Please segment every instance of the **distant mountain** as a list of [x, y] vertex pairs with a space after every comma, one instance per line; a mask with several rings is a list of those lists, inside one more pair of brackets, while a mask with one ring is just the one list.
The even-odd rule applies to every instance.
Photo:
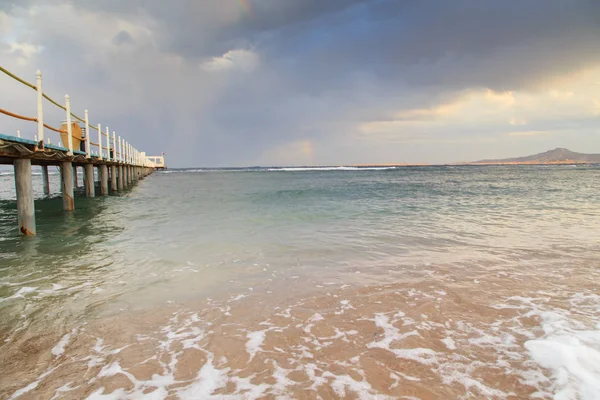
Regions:
[[499, 159], [494, 159], [482, 160], [471, 163], [474, 164], [488, 164], [511, 163], [537, 164], [552, 163], [600, 163], [600, 154], [587, 154], [574, 152], [564, 148], [556, 148], [556, 149], [533, 155], [522, 157]]

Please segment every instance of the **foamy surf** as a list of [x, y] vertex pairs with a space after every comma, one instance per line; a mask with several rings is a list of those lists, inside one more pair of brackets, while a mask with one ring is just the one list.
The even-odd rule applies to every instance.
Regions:
[[[418, 288], [396, 284], [355, 290], [349, 287], [337, 289], [324, 296], [298, 299], [269, 313], [252, 316], [246, 313], [266, 300], [255, 294], [239, 299], [235, 295], [224, 301], [210, 300], [196, 311], [175, 310], [160, 328], [148, 330], [162, 318], [144, 316], [130, 321], [130, 328], [119, 336], [98, 338], [103, 323], [67, 333], [51, 349], [57, 360], [30, 383], [12, 392], [11, 399], [35, 392], [43, 381], [46, 395], [93, 399], [180, 398], [232, 398], [258, 399], [268, 396], [290, 398], [302, 396], [329, 398], [355, 397], [381, 399], [404, 398], [486, 398], [597, 399], [600, 394], [600, 325], [597, 319], [600, 297], [592, 293], [579, 293], [550, 297], [538, 291], [532, 296], [509, 295], [503, 301], [487, 305], [471, 315], [462, 314], [457, 294], [446, 288], [431, 286]], [[473, 293], [471, 300], [485, 305], [486, 293]], [[59, 376], [88, 377], [65, 381]], [[568, 310], [572, 304], [580, 305], [575, 314]]]

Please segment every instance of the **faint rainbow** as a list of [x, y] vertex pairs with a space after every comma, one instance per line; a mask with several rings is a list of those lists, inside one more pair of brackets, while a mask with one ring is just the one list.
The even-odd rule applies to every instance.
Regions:
[[307, 162], [311, 165], [314, 164], [314, 146], [310, 139], [309, 141], [308, 139], [300, 142], [302, 152], [306, 158]]
[[252, 15], [252, 10], [250, 6], [250, 0], [237, 0], [239, 6], [243, 13], [249, 16]]

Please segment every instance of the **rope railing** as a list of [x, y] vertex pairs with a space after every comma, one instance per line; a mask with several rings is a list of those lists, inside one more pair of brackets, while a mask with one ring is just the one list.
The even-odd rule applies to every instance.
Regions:
[[6, 110], [0, 108], [0, 113], [19, 119], [28, 121], [37, 122], [37, 118], [28, 117], [13, 113]]
[[[38, 123], [38, 119], [34, 117], [28, 117], [18, 114], [10, 112], [6, 110], [0, 108], [0, 113], [19, 119]], [[44, 127], [53, 131], [60, 133], [64, 133], [67, 131], [57, 129], [49, 125], [44, 123]]]
[[37, 87], [34, 85], [11, 73], [11, 72], [0, 66], [0, 71], [4, 73], [12, 78], [25, 85], [35, 90], [37, 90]]
[[[76, 139], [84, 141], [88, 144], [86, 151], [86, 158], [92, 158], [91, 147], [93, 146], [98, 148], [98, 154], [96, 156], [101, 160], [105, 157], [109, 160], [137, 165], [151, 165], [148, 158], [144, 153], [140, 152], [119, 136], [117, 137], [114, 131], [111, 137], [108, 127], [106, 129], [106, 133], [100, 129], [100, 124], [94, 125], [89, 123], [88, 114], [87, 109], [85, 112], [85, 118], [82, 118], [71, 111], [69, 97], [65, 96], [66, 105], [61, 104], [42, 91], [42, 79], [41, 72], [37, 71], [37, 79], [36, 84], [32, 84], [12, 73], [0, 65], [0, 71], [10, 77], [22, 84], [36, 91], [38, 100], [37, 104], [38, 112], [37, 117], [29, 117], [8, 111], [0, 108], [0, 113], [18, 119], [38, 123], [38, 134], [35, 141], [39, 141], [41, 150], [44, 150], [44, 128], [58, 133], [62, 135], [67, 133], [68, 143], [64, 143], [64, 136], [62, 137], [63, 145], [68, 148], [68, 155], [73, 155], [73, 146], [72, 139]], [[57, 129], [43, 122], [43, 112], [42, 108], [44, 99], [67, 113], [67, 129]], [[86, 137], [76, 138], [71, 131], [71, 117], [85, 125], [85, 131]], [[94, 130], [98, 132], [98, 143], [90, 141], [90, 130]], [[106, 138], [106, 146], [103, 146], [102, 136]], [[102, 153], [106, 150], [105, 154]]]
[[65, 111], [66, 111], [66, 107], [60, 104], [56, 101], [54, 100], [44, 93], [42, 93], [42, 96], [50, 102], [56, 106], [60, 108]]
[[[66, 131], [58, 129], [52, 127], [47, 124], [44, 123], [43, 126], [50, 130], [51, 130], [58, 133], [67, 133]], [[37, 123], [37, 118], [36, 121]]]
[[[21, 83], [37, 91], [37, 87], [36, 86], [13, 74], [11, 72], [0, 66], [0, 71]], [[62, 105], [52, 98], [46, 94], [42, 92], [42, 97], [49, 101], [51, 103], [66, 112], [66, 107]], [[72, 116], [81, 122], [85, 124], [85, 120], [71, 112], [71, 116]], [[92, 129], [97, 130], [97, 127], [91, 126]]]

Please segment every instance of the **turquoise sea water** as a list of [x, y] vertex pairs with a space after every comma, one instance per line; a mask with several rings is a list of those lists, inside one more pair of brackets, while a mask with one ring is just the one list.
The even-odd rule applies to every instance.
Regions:
[[[13, 176], [5, 173], [0, 178], [0, 351], [11, 352], [24, 342], [53, 331], [59, 336], [90, 321], [127, 315], [208, 298], [257, 295], [274, 292], [282, 303], [289, 296], [310, 296], [324, 284], [362, 288], [408, 281], [413, 271], [435, 271], [438, 264], [450, 269], [466, 291], [473, 290], [475, 280], [485, 279], [485, 270], [522, 273], [522, 298], [532, 297], [538, 277], [545, 277], [543, 290], [555, 289], [573, 296], [587, 296], [599, 312], [586, 315], [580, 328], [595, 332], [587, 342], [579, 338], [581, 346], [600, 352], [596, 323], [600, 324], [600, 292], [595, 281], [583, 289], [578, 282], [597, 279], [600, 266], [600, 166], [515, 166], [457, 167], [204, 170], [175, 170], [155, 173], [124, 193], [103, 198], [76, 197], [76, 212], [64, 214], [56, 175], [51, 175], [53, 195], [42, 199], [40, 176], [35, 175], [37, 238], [21, 238], [17, 231]], [[573, 390], [587, 390], [594, 394], [597, 387], [575, 373]], [[600, 378], [600, 358], [593, 358], [581, 368]], [[513, 294], [500, 291], [489, 295], [502, 304]], [[563, 266], [568, 273], [559, 278], [556, 272]], [[554, 365], [550, 365], [548, 376], [551, 382]], [[530, 356], [534, 361], [540, 352], [532, 351]]]

